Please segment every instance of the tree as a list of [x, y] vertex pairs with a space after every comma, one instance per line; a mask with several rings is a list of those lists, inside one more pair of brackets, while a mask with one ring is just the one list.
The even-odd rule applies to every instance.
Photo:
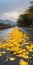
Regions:
[[21, 14], [18, 19], [17, 25], [21, 27], [29, 27], [31, 24], [30, 20], [28, 19], [28, 15], [26, 13], [22, 15], [23, 14]]
[[17, 25], [23, 27], [31, 27], [31, 24], [33, 28], [33, 2], [31, 2], [31, 4], [27, 11], [26, 10], [25, 14], [23, 14], [19, 15], [19, 17], [17, 21]]
[[33, 18], [33, 1], [30, 2], [31, 4], [27, 11], [28, 13], [29, 19], [32, 20]]

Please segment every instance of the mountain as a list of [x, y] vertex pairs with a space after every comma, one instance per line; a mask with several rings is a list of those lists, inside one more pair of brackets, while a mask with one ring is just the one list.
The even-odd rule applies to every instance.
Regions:
[[0, 23], [9, 24], [13, 26], [14, 24], [15, 26], [15, 22], [13, 21], [8, 20], [4, 20], [0, 19]]

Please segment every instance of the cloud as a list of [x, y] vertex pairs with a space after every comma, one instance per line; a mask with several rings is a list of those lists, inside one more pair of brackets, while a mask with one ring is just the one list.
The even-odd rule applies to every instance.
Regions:
[[18, 13], [16, 12], [7, 12], [9, 13], [5, 13], [2, 15], [12, 18], [10, 17], [17, 18], [18, 17]]
[[32, 0], [27, 1], [29, 0], [0, 0], [0, 12], [4, 12], [15, 11], [20, 11], [24, 9], [29, 6], [28, 2]]
[[18, 17], [22, 12], [10, 11], [12, 12], [6, 12], [1, 14], [0, 17], [2, 19], [14, 20], [16, 21]]
[[8, 19], [6, 18], [10, 19], [14, 19], [15, 20], [18, 16], [19, 14], [24, 12], [27, 7], [29, 6], [28, 2], [32, 0], [27, 1], [29, 0], [0, 0], [0, 18], [4, 19]]
[[14, 12], [6, 12], [8, 13], [3, 13], [0, 17], [0, 18], [4, 19], [13, 20], [14, 19], [15, 21], [18, 17], [20, 13]]

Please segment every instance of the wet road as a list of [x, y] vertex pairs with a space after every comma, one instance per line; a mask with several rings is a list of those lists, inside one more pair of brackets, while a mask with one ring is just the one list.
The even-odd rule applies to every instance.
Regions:
[[[0, 58], [0, 65], [19, 65], [19, 62], [21, 58], [14, 56], [13, 54], [6, 50], [0, 50], [1, 51], [6, 51], [6, 54], [2, 55]], [[32, 42], [33, 40], [33, 29], [31, 28], [19, 28], [19, 31], [20, 29], [23, 33], [24, 31], [30, 38]], [[0, 31], [0, 39], [4, 37], [5, 35], [11, 31], [13, 30], [11, 29], [8, 29]], [[10, 58], [10, 56], [15, 58], [15, 60], [13, 61], [8, 60], [8, 61], [9, 62], [5, 63], [6, 56], [9, 56]], [[33, 65], [33, 58], [31, 58], [31, 63], [28, 65]], [[27, 61], [28, 61], [28, 60], [27, 59]], [[30, 61], [29, 60], [29, 62], [30, 62]]]
[[33, 41], [33, 28], [20, 28], [18, 27], [20, 30], [21, 31], [24, 33], [25, 33], [29, 36], [31, 41]]

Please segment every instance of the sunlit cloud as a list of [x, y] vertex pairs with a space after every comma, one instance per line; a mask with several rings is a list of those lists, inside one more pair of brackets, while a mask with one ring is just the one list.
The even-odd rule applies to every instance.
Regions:
[[20, 12], [19, 13], [17, 12], [5, 12], [7, 13], [3, 13], [1, 17], [3, 19], [14, 20], [12, 19], [17, 20], [18, 16], [19, 16]]
[[6, 17], [6, 16], [10, 18], [13, 18], [11, 17], [16, 18], [17, 18], [19, 14], [20, 13], [14, 12], [10, 12], [2, 14]]

